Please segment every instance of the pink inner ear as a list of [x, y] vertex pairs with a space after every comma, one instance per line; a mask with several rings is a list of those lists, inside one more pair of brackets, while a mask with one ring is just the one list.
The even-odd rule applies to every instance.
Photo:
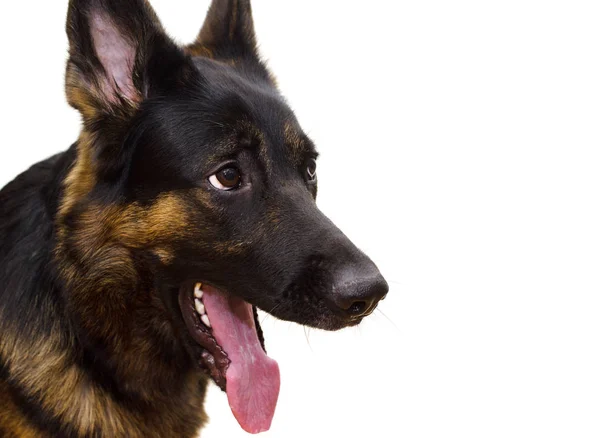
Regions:
[[110, 102], [117, 103], [119, 95], [131, 101], [136, 101], [138, 97], [133, 81], [133, 71], [136, 54], [136, 46], [129, 41], [108, 16], [100, 12], [94, 12], [91, 16], [91, 34], [96, 53], [108, 77], [101, 81], [102, 92]]

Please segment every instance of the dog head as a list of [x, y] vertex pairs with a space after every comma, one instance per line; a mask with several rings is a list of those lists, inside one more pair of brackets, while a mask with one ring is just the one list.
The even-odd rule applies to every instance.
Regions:
[[[253, 371], [235, 366], [244, 352], [257, 357], [261, 353], [236, 347], [231, 337], [244, 338], [237, 343], [250, 345], [261, 336], [255, 311], [257, 307], [279, 318], [330, 331], [356, 325], [374, 310], [389, 288], [374, 264], [317, 208], [317, 151], [276, 87], [275, 81], [258, 56], [249, 0], [214, 0], [196, 43], [180, 48], [168, 37], [148, 3], [143, 0], [71, 0], [67, 26], [70, 48], [66, 85], [69, 103], [81, 112], [84, 125], [75, 162], [67, 176], [59, 213], [61, 253], [69, 255], [73, 272], [84, 270], [89, 287], [138, 288], [142, 278], [150, 278], [157, 302], [163, 302], [163, 321], [183, 322], [187, 328], [182, 340], [223, 389], [242, 392], [252, 391], [234, 378], [234, 374]], [[233, 410], [248, 431], [264, 430], [267, 420], [251, 421], [230, 395]], [[266, 418], [273, 402], [271, 394], [263, 394]], [[275, 375], [274, 365], [264, 362], [264, 374]]]

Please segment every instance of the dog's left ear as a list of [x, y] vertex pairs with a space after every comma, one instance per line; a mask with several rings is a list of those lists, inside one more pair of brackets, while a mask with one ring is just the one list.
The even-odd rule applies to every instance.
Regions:
[[258, 53], [250, 0], [213, 0], [202, 28], [195, 42], [185, 49], [194, 56], [203, 56], [219, 60], [235, 62], [241, 60], [247, 63], [262, 67]]

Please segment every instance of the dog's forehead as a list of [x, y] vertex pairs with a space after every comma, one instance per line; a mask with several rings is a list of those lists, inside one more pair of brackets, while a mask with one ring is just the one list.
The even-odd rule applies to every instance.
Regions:
[[[274, 155], [280, 157], [284, 155], [296, 164], [316, 154], [314, 145], [302, 129], [294, 114], [282, 96], [272, 83], [265, 81], [264, 77], [254, 77], [251, 72], [244, 71], [243, 67], [237, 66], [202, 58], [195, 58], [194, 63], [202, 79], [198, 88], [192, 93], [193, 99], [186, 106], [177, 105], [181, 108], [188, 108], [188, 128], [193, 131], [192, 127], [209, 124], [214, 137], [214, 152], [222, 154], [234, 153], [236, 149], [252, 147], [259, 150], [261, 157], [265, 160], [272, 160]], [[181, 111], [171, 112], [172, 115], [182, 116]]]

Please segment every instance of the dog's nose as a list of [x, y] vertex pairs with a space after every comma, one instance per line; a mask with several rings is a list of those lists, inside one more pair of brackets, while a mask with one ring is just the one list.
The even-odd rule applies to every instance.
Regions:
[[331, 299], [333, 305], [339, 310], [349, 317], [356, 319], [366, 316], [373, 312], [379, 302], [387, 295], [389, 288], [387, 283], [380, 273], [366, 277], [359, 277], [344, 275], [339, 283], [335, 287]]

